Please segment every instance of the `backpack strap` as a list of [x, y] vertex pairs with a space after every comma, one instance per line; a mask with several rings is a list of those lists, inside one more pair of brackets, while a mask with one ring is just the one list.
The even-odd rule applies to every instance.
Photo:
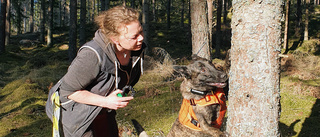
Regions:
[[93, 52], [97, 55], [99, 63], [99, 66], [101, 66], [101, 60], [102, 60], [99, 54], [94, 48], [90, 46], [85, 46], [85, 45], [81, 47], [78, 51], [78, 53], [81, 49], [85, 48], [92, 49], [90, 50], [95, 51]]
[[61, 107], [60, 105], [59, 94], [58, 90], [54, 92], [51, 97], [51, 102], [53, 105], [52, 104], [53, 110], [53, 115], [52, 119], [53, 125], [53, 129], [52, 136], [55, 137], [60, 137], [59, 129], [60, 113], [60, 107]]

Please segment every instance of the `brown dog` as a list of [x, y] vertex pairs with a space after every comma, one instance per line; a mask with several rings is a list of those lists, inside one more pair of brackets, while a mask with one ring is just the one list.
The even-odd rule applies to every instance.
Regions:
[[[174, 123], [170, 131], [167, 136], [170, 137], [179, 137], [192, 136], [196, 137], [217, 136], [225, 136], [225, 134], [219, 129], [221, 125], [221, 118], [223, 119], [226, 106], [219, 104], [220, 103], [202, 104], [210, 100], [216, 100], [217, 102], [221, 102], [225, 101], [225, 98], [223, 92], [216, 94], [217, 89], [220, 89], [226, 86], [226, 82], [228, 78], [226, 73], [219, 70], [210, 62], [202, 58], [197, 57], [193, 57], [193, 62], [189, 65], [176, 68], [176, 70], [185, 78], [180, 87], [180, 90], [184, 99], [182, 106], [180, 110], [179, 116]], [[190, 111], [194, 111], [194, 115], [185, 113], [191, 109]], [[188, 108], [184, 107], [185, 104], [191, 104]], [[216, 119], [220, 119], [220, 123], [219, 121], [217, 125]], [[221, 113], [222, 108], [225, 110]]]

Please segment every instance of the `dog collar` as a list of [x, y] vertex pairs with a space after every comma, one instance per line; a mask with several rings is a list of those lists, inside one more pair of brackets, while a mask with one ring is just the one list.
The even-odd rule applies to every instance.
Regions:
[[207, 94], [207, 91], [201, 91], [193, 89], [191, 89], [190, 92], [198, 95], [203, 95], [203, 96]]

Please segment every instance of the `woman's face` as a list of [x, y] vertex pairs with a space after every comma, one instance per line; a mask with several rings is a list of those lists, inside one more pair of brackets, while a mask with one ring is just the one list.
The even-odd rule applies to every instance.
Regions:
[[[130, 23], [121, 28], [120, 29], [120, 34], [118, 37], [118, 43], [115, 44], [119, 44], [122, 49], [127, 50], [136, 51], [141, 49], [143, 40], [144, 39], [143, 35], [143, 31], [141, 25], [139, 21], [134, 21]], [[121, 50], [120, 48], [119, 50]]]

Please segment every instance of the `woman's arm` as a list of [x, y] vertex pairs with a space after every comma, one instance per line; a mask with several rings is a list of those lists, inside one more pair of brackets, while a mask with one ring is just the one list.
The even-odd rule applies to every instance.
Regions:
[[117, 94], [122, 92], [121, 90], [117, 89], [107, 96], [106, 97], [96, 94], [90, 92], [86, 90], [79, 90], [68, 96], [68, 98], [75, 101], [76, 102], [86, 104], [93, 105], [101, 107], [106, 108], [117, 110], [118, 108], [122, 108], [128, 105], [129, 101], [133, 99], [133, 97], [118, 97]]

